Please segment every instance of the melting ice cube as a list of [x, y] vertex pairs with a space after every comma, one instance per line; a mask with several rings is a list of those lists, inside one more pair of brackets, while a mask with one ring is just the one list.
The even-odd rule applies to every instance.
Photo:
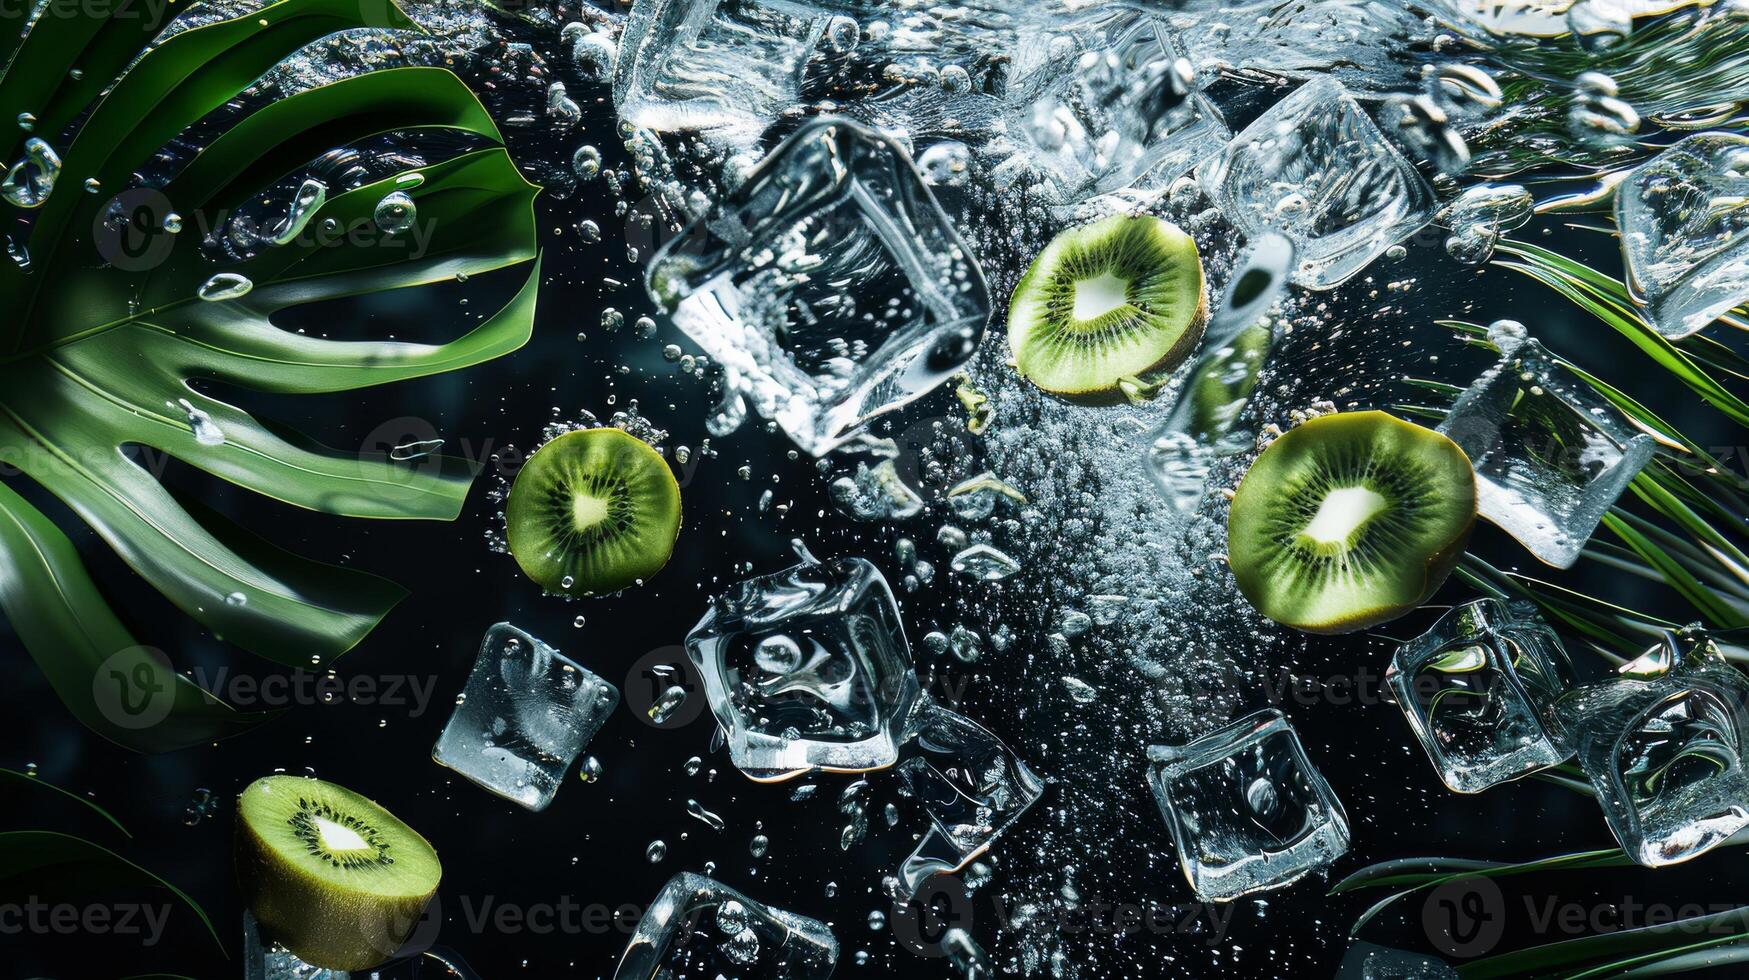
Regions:
[[983, 274], [902, 148], [887, 136], [841, 118], [811, 120], [770, 154], [740, 186], [659, 253], [649, 269], [648, 288], [681, 328], [723, 367], [726, 380], [808, 452], [819, 456], [852, 438], [858, 426], [874, 416], [901, 407], [936, 387], [972, 357], [990, 312]]
[[1573, 755], [1571, 746], [1553, 710], [1554, 703], [1574, 685], [1573, 669], [1562, 644], [1529, 603], [1482, 599], [1452, 608], [1425, 634], [1398, 648], [1386, 676], [1410, 725], [1446, 785], [1455, 792], [1472, 793], [1556, 764]]
[[1616, 215], [1631, 288], [1652, 326], [1666, 337], [1680, 338], [1697, 332], [1749, 300], [1749, 137], [1724, 133], [1705, 133], [1688, 136], [1633, 172], [1617, 189]]
[[955, 872], [979, 856], [1043, 794], [1043, 783], [1006, 745], [977, 723], [927, 700], [919, 705], [912, 726], [916, 741], [897, 771], [908, 791], [918, 797], [931, 818], [932, 827], [901, 868], [899, 880], [905, 894], [914, 894], [929, 876]]
[[895, 763], [906, 722], [920, 693], [894, 595], [879, 570], [865, 559], [847, 558], [821, 564], [805, 563], [777, 573], [744, 581], [717, 598], [686, 639], [687, 652], [701, 672], [712, 711], [727, 736], [732, 762], [750, 777], [763, 780], [783, 779], [817, 770], [858, 771], [882, 768]]
[[1702, 644], [1669, 661], [1666, 672], [1651, 676], [1627, 674], [1576, 690], [1556, 706], [1573, 735], [1579, 763], [1595, 789], [1609, 825], [1626, 854], [1642, 865], [1653, 867], [1685, 861], [1712, 849], [1749, 825], [1749, 773], [1744, 769], [1743, 750], [1749, 731], [1749, 679]]
[[569, 766], [619, 703], [617, 688], [527, 633], [505, 622], [489, 629], [456, 708], [433, 750], [433, 758], [488, 790], [537, 812], [550, 804]]
[[1231, 136], [1217, 109], [1197, 91], [1190, 63], [1181, 56], [1162, 20], [1132, 10], [1100, 11], [1048, 20], [1042, 36], [1025, 36], [1018, 46], [1008, 91], [1006, 128], [1061, 204], [1127, 187], [1146, 174], [1154, 184], [1168, 183], [1220, 148]]
[[1434, 213], [1433, 190], [1409, 162], [1389, 142], [1340, 82], [1321, 76], [1305, 84], [1271, 108], [1236, 137], [1223, 153], [1199, 169], [1199, 182], [1213, 194], [1227, 216], [1251, 238], [1271, 230], [1285, 235], [1297, 245], [1299, 262], [1293, 281], [1310, 289], [1329, 289], [1352, 277], [1384, 251], [1424, 226]]
[[253, 915], [245, 911], [243, 917], [242, 967], [244, 980], [346, 980], [348, 972], [320, 968], [304, 962], [277, 943], [266, 940], [261, 936], [259, 926]]
[[756, 136], [782, 109], [797, 100], [803, 68], [828, 18], [809, 4], [767, 0], [636, 0], [622, 34], [613, 89], [614, 103], [622, 118], [636, 126], [658, 131], [728, 129], [743, 139]]
[[1279, 710], [1267, 709], [1249, 715], [1182, 746], [1150, 746], [1148, 780], [1172, 833], [1182, 867], [1199, 899], [1224, 902], [1255, 891], [1283, 886], [1332, 863], [1349, 848], [1349, 831], [1345, 812], [1324, 778], [1310, 762], [1293, 728]]
[[767, 906], [709, 878], [683, 872], [670, 880], [647, 908], [623, 954], [614, 980], [650, 980], [680, 978], [731, 980], [824, 980], [832, 974], [838, 955], [838, 943], [826, 924]]
[[1478, 512], [1513, 536], [1543, 562], [1566, 569], [1575, 562], [1600, 520], [1654, 453], [1653, 440], [1562, 365], [1538, 342], [1525, 336], [1502, 339], [1502, 358], [1458, 398], [1440, 429], [1463, 449], [1474, 465], [1478, 484]]

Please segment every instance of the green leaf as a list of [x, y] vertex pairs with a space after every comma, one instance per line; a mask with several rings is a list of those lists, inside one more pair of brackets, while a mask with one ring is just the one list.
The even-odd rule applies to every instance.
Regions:
[[102, 888], [125, 887], [148, 887], [165, 889], [197, 916], [216, 945], [223, 951], [223, 945], [208, 915], [201, 905], [171, 882], [103, 847], [82, 838], [49, 831], [24, 830], [0, 832], [0, 882], [16, 890], [21, 884], [34, 889], [49, 887], [74, 895]]
[[1677, 560], [1618, 515], [1611, 513], [1604, 516], [1602, 524], [1624, 541], [1630, 548], [1657, 571], [1666, 583], [1677, 591], [1713, 625], [1726, 628], [1731, 628], [1749, 625], [1749, 617], [1729, 605], [1696, 579], [1694, 575]]
[[[463, 505], [472, 474], [450, 461], [414, 467], [325, 449], [208, 392], [211, 383], [282, 395], [340, 392], [466, 368], [519, 349], [530, 338], [540, 272], [532, 202], [538, 190], [521, 177], [484, 107], [451, 72], [430, 68], [383, 70], [338, 81], [240, 112], [239, 96], [280, 59], [328, 33], [368, 25], [358, 0], [282, 0], [240, 17], [187, 30], [145, 50], [138, 27], [95, 18], [45, 18], [24, 38], [0, 82], [0, 106], [30, 106], [51, 139], [82, 117], [52, 194], [28, 216], [29, 267], [0, 262], [0, 298], [12, 313], [0, 325], [0, 457], [58, 498], [144, 579], [214, 634], [286, 665], [326, 664], [358, 644], [404, 594], [389, 582], [280, 551], [175, 498], [130, 456], [142, 446], [257, 493], [311, 511], [373, 519], [454, 519]], [[153, 750], [206, 741], [262, 719], [236, 715], [139, 648], [105, 604], [63, 535], [49, 543], [47, 519], [9, 489], [0, 499], [5, 560], [19, 572], [0, 584], [0, 600], [58, 694], [81, 720], [119, 742]], [[305, 228], [339, 228], [341, 235], [307, 234], [223, 267], [203, 255], [199, 234], [159, 231], [163, 213], [148, 214], [145, 259], [109, 248], [110, 208], [139, 198], [86, 193], [87, 180], [108, 192], [125, 191], [166, 143], [211, 117], [225, 124], [157, 193], [190, 227], [219, 228], [226, 216], [328, 150], [391, 132], [442, 131], [455, 156], [328, 197]], [[329, 341], [280, 329], [273, 318], [300, 305], [457, 279], [524, 264], [520, 290], [496, 313], [449, 342]], [[175, 694], [170, 720], [144, 733], [121, 730], [94, 707], [92, 691], [117, 655], [129, 659], [120, 675]], [[392, 190], [412, 197], [417, 214], [411, 229], [388, 235], [374, 226], [375, 205]], [[221, 271], [248, 277], [250, 292], [222, 302], [199, 299], [202, 284]], [[413, 27], [390, 6], [388, 26]]]
[[78, 795], [40, 777], [6, 768], [0, 768], [0, 778], [15, 784], [21, 784], [49, 790], [79, 803], [101, 817], [113, 826], [125, 837], [133, 837], [121, 822], [101, 806], [83, 796]]
[[1552, 980], [1576, 980], [1619, 975], [1624, 971], [1712, 948], [1733, 944], [1749, 938], [1749, 906], [1656, 926], [1595, 935], [1492, 956], [1456, 968], [1462, 980], [1491, 980], [1499, 978], [1532, 976]]
[[239, 713], [176, 672], [160, 654], [136, 642], [101, 596], [70, 541], [56, 526], [10, 488], [0, 484], [0, 607], [63, 704], [86, 726], [116, 743], [142, 751], [166, 751], [208, 742], [245, 731], [272, 717], [273, 713]]
[[1551, 252], [1521, 243], [1502, 244], [1502, 251], [1528, 258], [1527, 262], [1497, 262], [1503, 267], [1519, 271], [1543, 283], [1602, 320], [1637, 346], [1659, 365], [1713, 406], [1740, 424], [1749, 426], [1749, 405], [1730, 392], [1698, 366], [1689, 355], [1675, 346], [1630, 310], [1598, 294], [1594, 274], [1581, 264]]

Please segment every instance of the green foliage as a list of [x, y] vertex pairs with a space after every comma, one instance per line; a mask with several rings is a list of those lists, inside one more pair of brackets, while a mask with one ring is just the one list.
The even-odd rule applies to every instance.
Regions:
[[[306, 509], [351, 517], [454, 519], [471, 479], [458, 465], [412, 468], [313, 447], [202, 391], [195, 382], [215, 382], [275, 394], [340, 392], [462, 368], [517, 350], [530, 336], [539, 273], [532, 202], [536, 189], [520, 176], [483, 106], [452, 73], [434, 68], [374, 71], [272, 102], [234, 120], [160, 189], [180, 215], [224, 215], [331, 148], [395, 131], [448, 130], [478, 147], [413, 172], [329, 196], [311, 226], [370, 227], [376, 203], [393, 189], [414, 198], [422, 249], [308, 235], [222, 268], [202, 257], [198, 233], [159, 236], [148, 261], [104, 250], [110, 196], [84, 187], [123, 190], [169, 141], [224, 109], [287, 54], [336, 30], [366, 26], [357, 0], [282, 0], [246, 16], [189, 30], [149, 47], [140, 16], [42, 17], [25, 37], [0, 39], [0, 54], [13, 53], [0, 85], [0, 119], [30, 112], [39, 137], [52, 141], [90, 110], [60, 153], [63, 172], [40, 208], [10, 209], [29, 262], [0, 262], [0, 301], [10, 314], [0, 326], [0, 456], [60, 500], [151, 585], [214, 634], [288, 667], [330, 663], [366, 636], [403, 594], [390, 582], [283, 553], [176, 499], [125, 452], [143, 446], [258, 493]], [[0, 484], [0, 605], [63, 701], [82, 722], [124, 746], [159, 751], [221, 738], [264, 719], [240, 715], [175, 673], [161, 656], [138, 647], [89, 576], [67, 535], [15, 490]], [[501, 310], [449, 344], [322, 340], [278, 328], [271, 318], [297, 305], [448, 280], [527, 263], [526, 284]], [[93, 686], [116, 685], [122, 701], [173, 697], [164, 720], [140, 727], [97, 698]], [[219, 302], [197, 298], [202, 285], [219, 270], [248, 277], [248, 294]], [[198, 412], [210, 418], [224, 439], [197, 438]], [[414, 27], [390, 6], [392, 27]]]

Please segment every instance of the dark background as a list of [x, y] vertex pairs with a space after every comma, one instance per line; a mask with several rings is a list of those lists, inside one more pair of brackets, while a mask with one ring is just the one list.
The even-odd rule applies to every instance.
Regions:
[[[123, 820], [131, 840], [40, 788], [2, 784], [9, 824], [85, 834], [174, 882], [206, 907], [226, 948], [221, 952], [181, 905], [158, 946], [91, 936], [0, 936], [0, 969], [12, 976], [237, 975], [241, 909], [229, 862], [234, 795], [270, 772], [312, 773], [371, 795], [431, 840], [445, 863], [440, 925], [419, 935], [458, 953], [483, 977], [610, 977], [632, 922], [577, 916], [550, 929], [470, 926], [482, 909], [572, 906], [642, 907], [672, 874], [715, 863], [718, 879], [770, 904], [830, 922], [843, 947], [838, 976], [950, 977], [945, 960], [915, 956], [889, 928], [871, 929], [870, 912], [893, 913], [878, 884], [909, 850], [923, 818], [876, 775], [868, 841], [840, 849], [839, 778], [821, 778], [813, 798], [792, 803], [792, 786], [750, 783], [711, 744], [712, 724], [696, 691], [672, 729], [656, 729], [633, 711], [649, 697], [643, 667], [677, 658], [676, 644], [724, 584], [791, 564], [790, 538], [803, 537], [819, 556], [866, 555], [898, 582], [895, 538], [932, 539], [938, 518], [896, 527], [853, 524], [833, 516], [821, 474], [757, 417], [700, 455], [712, 391], [662, 358], [663, 344], [691, 345], [664, 322], [656, 338], [635, 340], [629, 324], [650, 309], [611, 202], [596, 183], [539, 199], [544, 278], [535, 338], [525, 350], [476, 369], [353, 395], [245, 401], [335, 447], [383, 449], [427, 424], [483, 470], [463, 515], [453, 523], [354, 521], [295, 511], [174, 466], [165, 479], [287, 548], [394, 578], [412, 593], [338, 668], [342, 678], [405, 679], [433, 692], [429, 705], [298, 705], [272, 725], [216, 746], [145, 758], [106, 744], [70, 720], [10, 633], [0, 632], [11, 681], [0, 690], [0, 715], [12, 722], [0, 763], [91, 798]], [[1285, 647], [1276, 668], [1314, 684], [1360, 683], [1353, 705], [1333, 692], [1283, 704], [1349, 812], [1355, 841], [1336, 878], [1378, 860], [1433, 854], [1515, 861], [1613, 844], [1593, 801], [1530, 779], [1469, 798], [1446, 793], [1395, 708], [1376, 697], [1390, 638], [1366, 635]], [[548, 420], [624, 409], [635, 399], [639, 411], [696, 454], [682, 474], [686, 524], [672, 563], [647, 586], [610, 599], [573, 603], [541, 596], [507, 557], [487, 550], [497, 467], [486, 448], [533, 447]], [[532, 815], [439, 768], [429, 756], [488, 626], [508, 619], [621, 686], [628, 698], [587, 748], [606, 768], [598, 784], [568, 778], [548, 810]], [[1444, 258], [1435, 237], [1422, 236], [1405, 262], [1377, 278], [1419, 277], [1407, 332], [1418, 366], [1462, 383], [1487, 363], [1431, 322], [1449, 316], [1522, 319], [1552, 348], [1620, 385], [1696, 437], [1731, 448], [1742, 436], [1655, 370], [1626, 341], [1512, 272], [1468, 270]], [[1345, 956], [1347, 928], [1377, 893], [1329, 899], [1319, 878], [1233, 905], [1228, 929], [1076, 939], [1077, 976], [1329, 976]], [[1498, 949], [1568, 937], [1530, 933], [1519, 900], [1572, 902], [1589, 913], [1625, 903], [1749, 903], [1740, 850], [1723, 849], [1679, 868], [1543, 876], [1506, 883], [1513, 923]], [[164, 648], [178, 665], [267, 677], [278, 669], [206, 636], [79, 528], [80, 549], [141, 641]], [[1138, 771], [1133, 796], [1110, 805], [1139, 814], [1120, 874], [1093, 868], [1083, 900], [1164, 905], [1170, 923], [1198, 914]], [[351, 331], [436, 341], [460, 334], [462, 309], [488, 310], [519, 270], [509, 276], [382, 297], [312, 314]], [[994, 923], [1005, 874], [1018, 867], [1088, 860], [1031, 846], [1028, 825], [1057, 819], [1048, 797], [998, 846], [996, 879], [973, 900], [971, 929], [999, 966], [1052, 966], [1013, 960]], [[571, 80], [587, 121], [567, 137], [512, 129], [513, 148], [538, 182], [585, 139], [619, 159], [604, 89]], [[1666, 590], [1585, 565], [1559, 580], [1681, 617]], [[1023, 705], [1040, 679], [987, 657], [966, 698], [983, 704]], [[1519, 234], [1617, 271], [1613, 238], [1545, 221]], [[1419, 898], [1370, 926], [1365, 937], [1384, 946], [1428, 948]], [[901, 601], [914, 644], [954, 583], [945, 575]], [[1529, 563], [1502, 534], [1481, 526], [1474, 547], [1506, 567]], [[941, 393], [915, 406], [895, 426], [950, 410]], [[1384, 629], [1394, 639], [1412, 636], [1436, 614], [1427, 610]], [[1004, 737], [1017, 738], [1011, 710], [978, 715]], [[584, 217], [601, 223], [603, 242], [587, 246], [572, 229]], [[724, 818], [720, 832], [685, 814], [689, 799]], [[602, 307], [618, 308], [629, 326], [615, 334], [598, 327]], [[189, 806], [205, 790], [218, 802], [191, 825]], [[1049, 570], [1030, 568], [1015, 592], [1044, 587]], [[879, 816], [888, 801], [903, 807], [896, 829]], [[766, 834], [770, 853], [754, 860], [748, 840]], [[664, 840], [668, 856], [652, 865], [645, 847]], [[787, 511], [756, 506], [768, 488]], [[1471, 597], [1453, 583], [1438, 602]], [[1363, 283], [1334, 297], [1358, 302]]]

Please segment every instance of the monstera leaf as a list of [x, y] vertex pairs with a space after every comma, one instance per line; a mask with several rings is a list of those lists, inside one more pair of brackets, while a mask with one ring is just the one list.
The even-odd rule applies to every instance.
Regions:
[[[532, 202], [537, 190], [520, 177], [486, 111], [455, 75], [433, 68], [382, 69], [293, 95], [245, 113], [230, 103], [283, 57], [336, 30], [370, 26], [417, 30], [396, 8], [347, 0], [280, 0], [253, 13], [153, 40], [145, 11], [120, 3], [111, 16], [44, 14], [20, 37], [0, 38], [0, 119], [31, 123], [0, 143], [12, 155], [14, 191], [52, 174], [43, 145], [60, 161], [46, 200], [11, 192], [3, 205], [15, 261], [0, 263], [0, 458], [60, 501], [152, 586], [216, 635], [287, 666], [325, 665], [360, 641], [403, 594], [385, 580], [286, 554], [176, 499], [137, 460], [141, 446], [290, 505], [351, 517], [453, 519], [461, 508], [470, 478], [458, 465], [416, 466], [326, 451], [210, 394], [211, 383], [276, 394], [339, 392], [471, 366], [518, 349], [530, 336], [539, 273]], [[71, 712], [93, 729], [127, 746], [154, 751], [211, 740], [262, 720], [236, 712], [176, 673], [161, 653], [139, 646], [102, 597], [67, 536], [16, 489], [0, 483], [0, 607]], [[374, 236], [307, 234], [223, 266], [203, 255], [199, 232], [330, 150], [389, 133], [450, 130], [452, 143], [474, 148], [380, 182], [328, 195], [308, 228], [374, 229]], [[302, 304], [443, 281], [527, 263], [526, 282], [504, 308], [449, 343], [328, 341], [279, 328], [274, 314]], [[199, 121], [231, 120], [169, 180], [151, 188], [133, 186], [161, 150]], [[379, 200], [397, 190], [413, 199], [417, 218], [400, 240], [372, 223]], [[155, 233], [172, 211], [190, 231]], [[218, 272], [249, 290], [204, 287]]]

